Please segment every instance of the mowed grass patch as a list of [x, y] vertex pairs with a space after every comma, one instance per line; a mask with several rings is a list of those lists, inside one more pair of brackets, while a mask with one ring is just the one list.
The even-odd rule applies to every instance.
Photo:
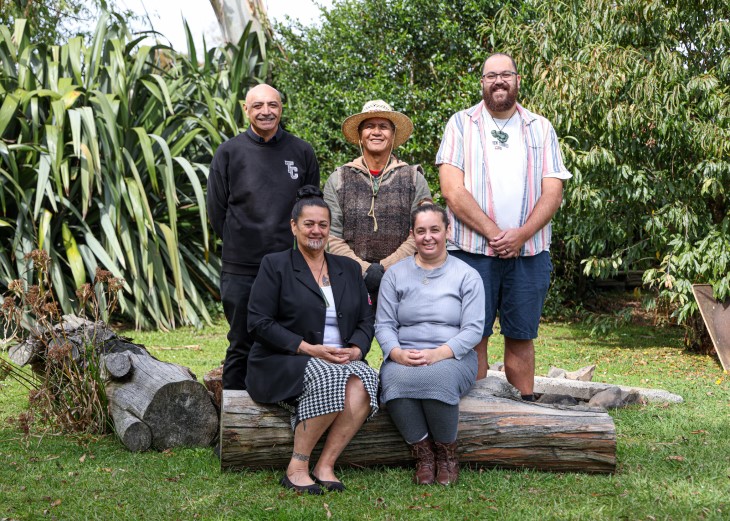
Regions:
[[[0, 519], [486, 519], [730, 519], [730, 384], [715, 359], [684, 352], [679, 329], [630, 326], [598, 338], [589, 336], [590, 328], [572, 324], [543, 324], [537, 344], [537, 374], [545, 374], [551, 365], [571, 370], [597, 363], [595, 380], [666, 389], [684, 396], [683, 405], [653, 404], [611, 412], [617, 427], [618, 472], [613, 476], [488, 469], [463, 469], [459, 483], [452, 487], [421, 487], [411, 484], [412, 469], [390, 468], [342, 469], [340, 475], [349, 488], [344, 494], [319, 497], [297, 496], [277, 486], [282, 470], [222, 472], [211, 449], [173, 449], [167, 452], [128, 453], [113, 436], [97, 438], [35, 433], [26, 437], [10, 419], [27, 409], [27, 394], [16, 382], [0, 382]], [[225, 354], [227, 326], [220, 322], [206, 330], [181, 329], [168, 333], [122, 332], [148, 348], [157, 358], [189, 366], [201, 381], [204, 373], [219, 365]], [[502, 360], [503, 341], [496, 334], [490, 347], [490, 362]], [[380, 363], [380, 350], [375, 345], [368, 358], [374, 366]]]

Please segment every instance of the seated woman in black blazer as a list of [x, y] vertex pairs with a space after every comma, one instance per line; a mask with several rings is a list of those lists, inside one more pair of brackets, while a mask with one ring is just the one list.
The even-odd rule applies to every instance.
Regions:
[[[301, 189], [292, 213], [291, 225], [297, 248], [264, 256], [252, 289], [249, 304], [248, 327], [256, 339], [249, 354], [246, 387], [251, 398], [258, 402], [279, 404], [292, 412], [292, 426], [294, 430], [294, 449], [286, 474], [281, 480], [282, 487], [319, 495], [323, 490], [342, 491], [345, 487], [333, 473], [336, 460], [363, 423], [377, 411], [378, 374], [364, 362], [374, 334], [374, 319], [359, 265], [353, 260], [323, 252], [329, 235], [330, 211], [317, 187], [306, 186]], [[309, 461], [312, 450], [328, 427], [329, 432], [321, 454], [310, 476]]]

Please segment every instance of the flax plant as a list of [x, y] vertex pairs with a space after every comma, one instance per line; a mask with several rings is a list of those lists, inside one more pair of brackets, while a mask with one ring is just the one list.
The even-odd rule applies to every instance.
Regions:
[[[58, 46], [32, 43], [24, 20], [17, 20], [13, 29], [0, 25], [0, 270], [0, 280], [28, 279], [22, 268], [25, 255], [36, 248], [47, 252], [51, 261], [50, 275], [58, 304], [65, 314], [78, 308], [74, 291], [93, 279], [97, 266], [126, 281], [118, 296], [120, 312], [132, 319], [137, 327], [155, 326], [165, 330], [184, 324], [199, 326], [210, 322], [208, 308], [218, 289], [219, 262], [207, 224], [204, 191], [210, 158], [219, 144], [240, 131], [244, 119], [239, 102], [248, 86], [267, 75], [264, 37], [246, 30], [238, 44], [197, 52], [188, 29], [187, 57], [164, 45], [143, 45], [144, 34], [132, 35], [119, 15], [103, 15], [88, 46], [80, 37]], [[107, 309], [104, 294], [98, 294], [102, 311]]]

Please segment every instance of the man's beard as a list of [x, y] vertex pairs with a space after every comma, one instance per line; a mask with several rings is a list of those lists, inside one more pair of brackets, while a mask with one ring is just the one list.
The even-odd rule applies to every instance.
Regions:
[[307, 239], [306, 246], [311, 250], [319, 250], [323, 248], [324, 246], [324, 239]]
[[[507, 111], [513, 107], [516, 102], [518, 89], [516, 85], [506, 84], [507, 90], [506, 88], [507, 95], [503, 101], [496, 101], [493, 96], [495, 85], [487, 85], [483, 90], [483, 98], [486, 105], [489, 110], [496, 113]], [[500, 84], [501, 87], [504, 84]]]

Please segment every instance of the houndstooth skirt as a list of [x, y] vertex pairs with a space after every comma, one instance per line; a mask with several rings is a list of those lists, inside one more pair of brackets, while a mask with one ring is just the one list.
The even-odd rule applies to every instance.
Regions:
[[302, 394], [298, 397], [296, 406], [281, 401], [279, 405], [291, 413], [291, 424], [293, 431], [297, 424], [310, 418], [344, 410], [345, 389], [347, 381], [351, 375], [357, 376], [363, 383], [366, 390], [370, 397], [371, 411], [366, 421], [372, 418], [378, 411], [378, 373], [362, 361], [357, 361], [346, 364], [334, 364], [318, 358], [311, 358], [306, 367], [304, 377], [304, 388]]

